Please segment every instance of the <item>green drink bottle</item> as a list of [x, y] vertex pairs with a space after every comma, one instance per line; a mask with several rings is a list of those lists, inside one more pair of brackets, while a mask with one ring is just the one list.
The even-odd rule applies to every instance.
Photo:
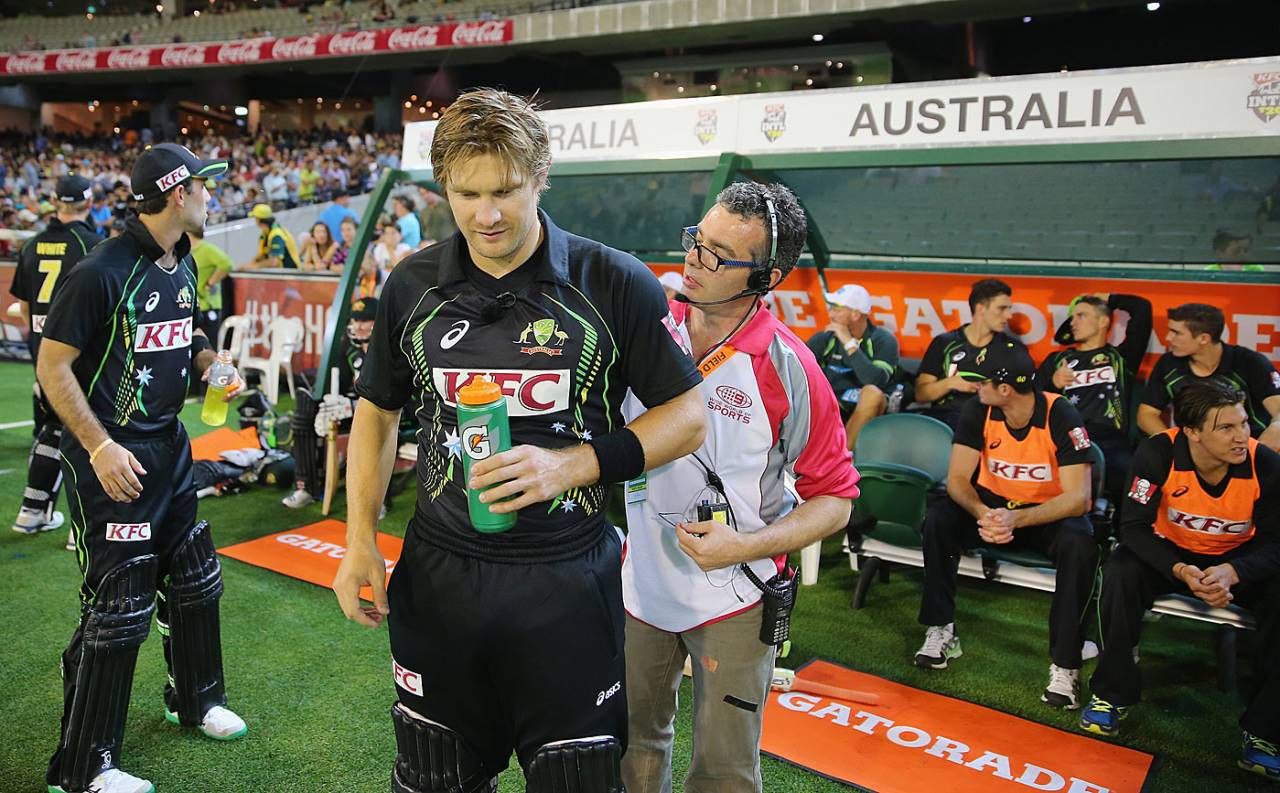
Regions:
[[[480, 376], [458, 390], [457, 418], [463, 451], [464, 477], [469, 482], [474, 463], [511, 448], [509, 421], [504, 397], [499, 386], [487, 378]], [[517, 513], [493, 514], [488, 505], [479, 501], [479, 494], [490, 488], [476, 489], [467, 488], [469, 515], [474, 528], [480, 533], [500, 533], [508, 530], [516, 524]]]

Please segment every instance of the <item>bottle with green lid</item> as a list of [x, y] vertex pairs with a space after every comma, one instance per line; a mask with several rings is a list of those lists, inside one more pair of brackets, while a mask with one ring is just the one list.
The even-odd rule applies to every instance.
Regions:
[[[473, 464], [511, 448], [509, 420], [505, 401], [499, 385], [486, 377], [478, 376], [458, 390], [457, 420], [463, 451], [464, 478], [469, 483]], [[474, 528], [481, 533], [500, 533], [508, 530], [516, 523], [517, 513], [493, 514], [488, 506], [479, 500], [479, 494], [490, 488], [474, 489], [467, 487], [469, 517]]]

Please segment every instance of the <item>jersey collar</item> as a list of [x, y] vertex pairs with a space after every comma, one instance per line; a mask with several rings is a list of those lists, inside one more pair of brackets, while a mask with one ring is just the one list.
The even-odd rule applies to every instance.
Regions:
[[[736, 350], [752, 355], [762, 355], [767, 351], [779, 321], [757, 298], [755, 315], [729, 339], [724, 343]], [[683, 325], [687, 323], [690, 304], [672, 300], [669, 304], [669, 310], [677, 325]]]
[[[568, 235], [554, 224], [546, 212], [539, 208], [537, 213], [545, 235], [546, 256], [535, 255], [520, 267], [529, 266], [534, 268], [533, 281], [547, 281], [563, 286], [568, 284], [569, 264]], [[465, 237], [460, 232], [450, 237], [452, 247], [442, 259], [439, 270], [439, 279], [441, 284], [465, 281], [467, 277], [461, 265], [463, 257], [468, 256]]]
[[[167, 252], [155, 240], [147, 228], [136, 215], [131, 215], [126, 222], [126, 233], [132, 237], [144, 255], [154, 262], [159, 261]], [[190, 252], [190, 241], [187, 235], [183, 234], [179, 238], [173, 249], [174, 260], [180, 263]]]

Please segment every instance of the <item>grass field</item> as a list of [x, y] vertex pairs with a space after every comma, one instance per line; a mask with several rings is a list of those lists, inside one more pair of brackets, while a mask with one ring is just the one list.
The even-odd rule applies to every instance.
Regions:
[[[124, 769], [154, 781], [158, 791], [385, 792], [395, 750], [388, 710], [394, 697], [386, 633], [364, 629], [344, 620], [330, 591], [224, 558], [223, 633], [229, 702], [251, 725], [248, 738], [225, 746], [177, 729], [162, 720], [163, 660], [155, 630], [140, 654], [124, 751]], [[816, 656], [913, 686], [949, 694], [1070, 730], [1077, 716], [1051, 710], [1037, 701], [1047, 675], [1046, 641], [1047, 595], [964, 578], [960, 587], [958, 620], [966, 655], [942, 673], [915, 669], [909, 662], [923, 635], [915, 620], [921, 583], [919, 571], [895, 569], [891, 582], [873, 587], [866, 609], [853, 613], [848, 605], [855, 578], [835, 538], [825, 545], [819, 584], [802, 590], [793, 626], [794, 646], [786, 664], [795, 667]], [[31, 538], [5, 530], [0, 531], [0, 688], [0, 793], [44, 791], [44, 768], [57, 737], [62, 702], [58, 658], [76, 624], [79, 575], [73, 554], [64, 550], [65, 530]], [[1168, 618], [1148, 627], [1141, 650], [1147, 697], [1126, 722], [1120, 741], [1161, 758], [1151, 790], [1185, 793], [1274, 789], [1265, 782], [1235, 770], [1243, 696], [1215, 690], [1211, 628]], [[264, 489], [201, 502], [201, 516], [211, 521], [218, 546], [223, 546], [319, 520], [318, 507], [293, 512], [278, 503], [283, 492]], [[31, 428], [0, 430], [0, 519], [9, 522], [21, 503]], [[30, 366], [0, 362], [0, 424], [30, 420]], [[763, 772], [767, 791], [837, 791], [849, 788], [766, 758]], [[686, 681], [677, 729], [676, 790], [688, 764], [689, 688]], [[405, 493], [382, 525], [401, 535], [413, 505]], [[517, 769], [502, 775], [503, 793], [524, 789]], [[194, 405], [183, 414], [193, 435], [201, 431]], [[1247, 683], [1248, 663], [1242, 663], [1242, 685]]]

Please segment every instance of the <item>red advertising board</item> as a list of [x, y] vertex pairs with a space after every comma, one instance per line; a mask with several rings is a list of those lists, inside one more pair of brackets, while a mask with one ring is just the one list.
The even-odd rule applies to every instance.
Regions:
[[[1219, 282], [1086, 278], [1060, 276], [1000, 275], [1013, 289], [1014, 313], [1010, 328], [1026, 342], [1037, 362], [1055, 348], [1051, 339], [1058, 324], [1067, 316], [1070, 301], [1079, 294], [1121, 291], [1144, 296], [1153, 303], [1154, 323], [1144, 374], [1163, 351], [1168, 309], [1188, 302], [1207, 303], [1223, 308], [1226, 321], [1226, 340], [1260, 351], [1280, 367], [1280, 284], [1248, 284]], [[977, 276], [970, 274], [830, 269], [825, 273], [831, 290], [852, 282], [864, 286], [871, 293], [873, 321], [896, 333], [903, 357], [921, 358], [933, 336], [969, 321], [968, 293]], [[802, 338], [806, 339], [826, 327], [829, 320], [816, 269], [811, 268], [798, 268], [774, 291], [775, 313]], [[650, 264], [654, 272], [679, 271], [680, 264]], [[1116, 335], [1122, 333], [1123, 323], [1117, 322]]]
[[197, 42], [162, 45], [43, 51], [28, 51], [0, 55], [0, 75], [37, 75], [102, 71], [126, 71], [243, 65], [336, 57], [345, 57], [418, 51], [469, 46], [491, 46], [509, 43], [513, 35], [512, 19], [498, 19], [345, 32], [330, 34], [247, 39], [230, 42]]
[[263, 273], [236, 273], [234, 277], [234, 307], [231, 313], [248, 316], [253, 320], [249, 341], [254, 345], [251, 352], [256, 356], [267, 357], [268, 331], [271, 321], [279, 316], [296, 317], [304, 322], [304, 342], [302, 351], [293, 357], [294, 371], [317, 367], [324, 349], [327, 329], [331, 315], [331, 307], [339, 281], [337, 277], [280, 275]]

